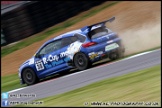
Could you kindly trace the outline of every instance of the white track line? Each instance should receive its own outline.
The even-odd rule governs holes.
[[[149,51],[145,52],[131,56],[124,59],[122,60],[125,60],[137,57],[143,55],[153,52],[154,51]]]
[[[112,64],[120,61],[125,60],[137,57],[143,55],[156,51],[161,50],[161,49],[162,48],[150,51],[145,52],[131,56],[127,58],[119,60],[119,61],[117,61],[109,63],[110,64]],[[68,77],[74,75],[82,73],[88,71],[92,69],[95,69],[95,68],[91,68],[91,69],[89,69],[82,71],[71,74],[61,77],[62,78]],[[28,87],[25,87],[21,88],[9,91],[8,93],[10,93],[21,90],[26,88]],[[96,67],[97,68],[99,68],[105,65],[100,65],[102,66]],[[48,82],[49,81],[45,81],[44,83]],[[108,64],[104,64],[106,65]]]
[[[75,73],[71,74],[61,77],[62,78],[68,77],[74,75],[78,74],[91,70],[98,68],[100,68],[106,65],[108,65],[118,62],[129,59],[133,58],[146,54],[159,50],[161,49],[156,49],[158,50],[154,50],[145,52],[131,56],[127,58],[122,59],[118,61],[108,63],[108,64],[103,65],[93,68],[85,70]]]
[[[28,87],[22,87],[24,88],[20,88],[13,90],[12,90],[7,93],[10,93],[21,90],[26,88]]]

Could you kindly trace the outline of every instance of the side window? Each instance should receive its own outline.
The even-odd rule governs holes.
[[[69,45],[74,42],[78,40],[79,39],[75,36],[72,36],[64,38],[62,40],[62,47],[68,46]]]
[[[56,48],[55,42],[53,43],[48,44],[46,48],[45,49],[46,54],[47,54],[55,50]]]
[[[87,37],[80,35],[82,34],[77,34],[77,33],[73,36],[72,36],[65,38],[62,39],[62,47],[68,46],[69,45],[74,42],[79,40],[80,42],[84,42],[86,38]]]
[[[54,51],[61,49],[59,48],[61,48],[62,40],[61,39],[56,41],[55,40],[54,48],[55,46]]]
[[[62,47],[63,47],[67,46],[71,44],[71,42],[70,38],[66,37],[68,38],[63,38],[62,41]]]
[[[77,38],[77,40],[81,41],[79,42],[84,42],[86,38],[86,37],[80,34],[77,33],[73,36]]]
[[[48,54],[59,49],[60,49],[61,45],[61,40],[57,40],[57,41],[52,42],[48,44],[45,46],[40,50],[39,55],[43,55]]]
[[[75,36],[71,36],[73,37],[70,37],[71,43],[72,43],[78,40],[79,39]]]
[[[41,49],[39,53],[39,55],[43,55],[46,54],[45,49],[45,47]]]

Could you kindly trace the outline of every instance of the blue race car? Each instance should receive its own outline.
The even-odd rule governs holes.
[[[25,84],[30,85],[34,84],[39,81],[39,80],[48,76],[54,74],[74,68],[76,68],[79,70],[84,70],[88,68],[92,65],[92,63],[96,62],[100,60],[105,56],[109,57],[109,59],[114,60],[123,57],[125,48],[124,47],[121,40],[116,33],[113,32],[108,28],[104,25],[108,22],[111,22],[116,19],[113,17],[108,20],[95,24],[88,26],[83,27],[83,28],[66,33],[56,37],[48,41],[41,46],[32,58],[31,58],[22,64],[19,69],[19,76],[21,84]]]

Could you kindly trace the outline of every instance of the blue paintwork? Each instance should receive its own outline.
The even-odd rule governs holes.
[[[37,58],[34,56],[30,59],[26,61],[20,66],[19,71],[19,76],[21,84],[25,84],[24,83],[22,79],[22,75],[23,69],[28,68],[32,68],[36,74],[39,79],[44,78],[47,76],[69,69],[74,68],[73,66],[68,65],[68,61],[72,60],[74,59],[67,56],[65,56],[61,57],[61,53],[66,51],[69,46],[69,45],[59,50],[53,52],[44,56],[44,58],[50,58],[49,61],[43,61],[43,58]],[[81,43],[83,44],[89,42],[96,42],[99,44],[89,47],[85,48],[81,46],[79,50],[79,52],[82,52],[87,55],[92,63],[96,62],[97,61],[101,60],[102,53],[103,54],[105,54],[109,52],[110,51],[105,51],[105,46],[110,45],[108,44],[116,43],[120,42],[121,39],[117,37],[117,34],[113,32],[110,33],[106,35],[102,36],[99,38],[94,39],[90,39],[87,34],[89,34],[88,33],[92,27],[93,26],[86,26],[80,29],[69,32],[56,37],[46,42],[40,47],[36,53],[36,54],[47,44],[53,41],[67,37],[73,36],[75,33],[79,33],[85,36],[86,38],[85,42]],[[39,62],[40,64],[40,62],[43,63],[44,69],[38,71],[36,68],[36,64]],[[54,60],[52,60],[54,55],[55,55],[58,57],[58,61]],[[95,55],[95,56],[91,58],[90,55],[90,53],[94,53]],[[32,60],[33,58],[33,62],[30,63],[32,64],[29,64]],[[104,26],[104,24],[101,25]],[[49,56],[52,55],[51,57]]]

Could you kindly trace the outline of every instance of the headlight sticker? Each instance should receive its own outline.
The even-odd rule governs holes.
[[[29,65],[34,64],[34,58],[31,58],[29,61]]]

